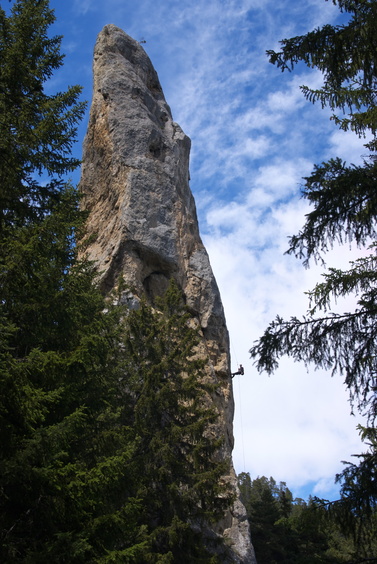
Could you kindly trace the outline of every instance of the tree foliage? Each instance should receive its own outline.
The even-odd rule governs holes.
[[[262,564],[267,562],[271,564],[281,559],[285,551],[284,546],[285,542],[282,537],[281,532],[275,524],[284,516],[288,516],[291,511],[292,499],[292,495],[284,482],[277,485],[276,481],[271,477],[268,479],[264,476],[251,480],[249,473],[242,473],[237,477],[241,495],[241,500],[245,506],[250,525],[250,532],[253,545],[258,563]]]
[[[288,251],[304,261],[306,267],[312,259],[325,263],[326,254],[335,244],[354,243],[363,249],[362,257],[352,262],[346,270],[329,268],[315,288],[308,293],[310,302],[307,314],[302,318],[292,317],[289,321],[277,316],[250,350],[259,370],[274,372],[282,355],[289,355],[295,360],[330,370],[343,376],[353,404],[363,413],[368,415],[369,428],[363,431],[363,437],[374,438],[368,452],[360,456],[358,465],[351,464],[337,478],[342,484],[343,507],[347,506],[346,499],[356,508],[359,502],[370,515],[375,509],[374,479],[369,462],[375,459],[375,419],[377,415],[377,318],[376,235],[377,203],[376,197],[377,165],[377,111],[376,104],[377,82],[377,2],[373,0],[334,0],[347,22],[337,26],[327,25],[301,36],[283,40],[281,52],[267,51],[271,62],[283,70],[293,70],[299,62],[322,72],[323,86],[315,90],[305,86],[301,87],[306,98],[313,103],[317,102],[333,111],[332,118],[341,129],[354,131],[358,136],[368,136],[365,144],[366,154],[361,165],[347,164],[337,157],[314,167],[311,175],[305,179],[301,195],[313,205],[299,234],[291,237]],[[337,314],[331,310],[336,299],[352,296],[356,303],[355,310]]]
[[[306,86],[301,87],[306,98],[313,103],[319,101],[323,107],[328,106],[332,111],[341,110],[340,114],[333,113],[332,118],[341,129],[354,131],[357,135],[363,135],[369,130],[375,138],[367,146],[372,150],[377,149],[375,136],[377,129],[376,92],[377,42],[375,31],[377,23],[377,12],[375,0],[333,0],[333,4],[339,7],[340,11],[348,16],[347,24],[335,25],[325,25],[306,34],[281,41],[282,52],[267,51],[271,62],[283,70],[291,70],[301,61],[310,68],[315,68],[322,72],[324,82],[320,89],[312,89]]]
[[[253,480],[248,473],[241,473],[238,477],[241,498],[246,508],[254,547],[258,564],[331,564],[373,562],[376,547],[375,538],[375,529],[368,524],[368,536],[363,539],[370,541],[361,545],[355,542],[351,528],[346,531],[341,527],[333,506],[317,498],[310,498],[307,502],[299,498],[294,499],[291,492],[284,482],[277,484],[273,478],[259,477]]]
[[[341,10],[351,14],[348,23],[338,26],[325,26],[306,35],[282,41],[282,51],[278,53],[269,51],[270,60],[284,70],[293,67],[301,61],[324,72],[324,85],[319,91],[303,87],[304,94],[313,102],[319,100],[322,104],[346,112],[347,117],[339,118],[341,128],[350,128],[360,135],[369,132],[373,138],[367,145],[371,153],[361,166],[347,165],[337,158],[316,166],[311,176],[305,179],[302,195],[313,204],[313,209],[307,216],[303,229],[291,238],[288,252],[294,254],[308,265],[310,259],[321,260],[335,243],[354,242],[365,247],[376,234],[377,202],[375,192],[377,165],[374,155],[377,117],[376,102],[377,79],[375,26],[377,14],[376,1],[345,2],[335,2]],[[251,350],[252,357],[257,358],[258,368],[272,372],[277,366],[279,357],[284,354],[319,367],[330,368],[344,375],[347,387],[360,402],[361,409],[369,408],[372,420],[376,411],[375,394],[371,393],[376,372],[375,336],[376,292],[376,246],[371,244],[368,255],[352,263],[347,271],[331,269],[323,276],[325,280],[309,292],[310,306],[307,316],[302,320],[296,318],[286,321],[278,317],[270,325],[263,336]],[[357,310],[340,314],[328,313],[331,300],[350,295],[358,296]]]
[[[376,543],[377,533],[377,491],[376,487],[377,459],[377,438],[376,429],[359,426],[361,437],[368,447],[367,451],[354,457],[358,460],[358,464],[347,462],[343,471],[336,476],[336,482],[341,483],[341,497],[338,501],[326,504],[331,517],[340,523],[343,531],[352,536],[357,545],[363,553],[373,557],[377,562],[377,547]]]
[[[221,541],[205,534],[205,525],[222,515],[233,499],[221,478],[226,471],[226,461],[220,462],[221,437],[212,435],[218,414],[208,401],[211,388],[203,376],[203,362],[196,357],[197,333],[185,310],[177,285],[172,284],[164,298],[154,308],[142,301],[137,312],[115,305],[99,293],[92,264],[78,259],[77,236],[84,230],[85,216],[80,210],[78,192],[63,179],[78,163],[69,153],[84,106],[78,101],[79,87],[50,96],[44,91],[53,71],[61,65],[60,38],[48,36],[48,28],[55,19],[47,1],[17,0],[9,16],[0,8],[0,370],[0,562],[57,563],[203,563],[215,564]]]
[[[197,357],[198,332],[184,307],[181,294],[176,284],[172,280],[164,298],[157,300],[157,311],[143,301],[139,309],[129,312],[125,328],[124,342],[126,385],[131,395],[133,419],[132,424],[136,448],[134,458],[135,472],[138,476],[137,495],[141,502],[140,518],[150,534],[149,552],[144,554],[145,562],[156,562],[156,558],[168,555],[172,562],[206,562],[210,554],[206,547],[208,543],[216,549],[209,537],[205,539],[205,530],[209,524],[219,518],[232,501],[232,495],[221,478],[228,471],[228,460],[220,462],[219,453],[223,439],[214,435],[218,412],[214,408],[208,394],[213,391],[213,385],[205,383],[203,359]]]
[[[46,82],[61,63],[60,38],[48,38],[47,31],[54,18],[47,1],[34,2],[25,0],[14,3],[10,17],[1,9],[0,139],[1,217],[0,242],[1,339],[0,346],[0,553],[2,562],[85,562],[105,553],[104,546],[111,546],[108,536],[119,541],[120,534],[136,536],[137,531],[131,521],[120,520],[119,514],[130,512],[127,484],[132,479],[122,470],[132,455],[127,404],[118,383],[120,376],[118,312],[103,315],[104,301],[94,283],[95,274],[89,263],[77,261],[76,234],[83,228],[84,216],[79,210],[78,193],[63,179],[78,163],[69,152],[83,107],[77,100],[80,90],[77,86],[66,92],[51,96],[45,93]],[[112,532],[116,525],[120,532]]]
[[[76,136],[77,125],[85,109],[85,103],[79,101],[80,87],[74,86],[63,92],[47,94],[46,83],[62,64],[63,57],[60,52],[61,36],[49,37],[48,30],[55,18],[47,0],[20,0],[13,3],[10,18],[0,6],[0,114],[1,118],[0,159],[2,164],[0,171],[0,229],[4,230],[7,226],[16,224],[21,225],[26,221],[42,218],[55,202],[64,183],[62,176],[79,166],[79,161],[71,156],[70,152]]]

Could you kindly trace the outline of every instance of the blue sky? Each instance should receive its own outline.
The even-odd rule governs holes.
[[[303,223],[307,205],[299,196],[301,178],[311,172],[314,163],[336,156],[357,164],[363,152],[362,142],[352,135],[339,132],[329,119],[329,112],[307,102],[299,90],[300,84],[320,85],[320,75],[302,66],[293,73],[282,73],[269,63],[265,50],[278,48],[279,39],[301,34],[321,24],[339,22],[339,10],[325,0],[280,0],[105,0],[51,0],[57,19],[53,32],[64,35],[62,47],[66,54],[65,65],[54,77],[50,87],[58,91],[71,83],[84,86],[83,97],[90,102],[92,53],[97,34],[105,24],[114,23],[143,44],[157,71],[174,118],[192,140],[191,165],[191,187],[197,203],[201,231],[222,296],[230,335],[233,369],[242,361],[246,374],[233,379],[236,406],[234,463],[237,472],[246,471],[254,478],[262,475],[286,482],[295,495],[306,498],[309,493],[328,498],[337,497],[333,476],[342,469],[341,460],[347,460],[362,448],[355,428],[359,419],[350,416],[350,406],[341,379],[285,360],[272,378],[256,373],[247,351],[277,313],[285,317],[304,314],[307,306],[305,291],[313,287],[320,274],[318,266],[307,270],[295,259],[285,255],[288,235],[296,233]],[[329,266],[340,266],[356,255],[355,249],[334,249],[328,261]],[[79,155],[88,117],[81,126],[75,151]]]

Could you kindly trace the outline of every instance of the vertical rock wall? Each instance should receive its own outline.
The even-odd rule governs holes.
[[[83,194],[83,207],[89,211],[88,228],[89,245],[87,250],[89,258],[97,264],[103,291],[110,292],[122,277],[127,288],[120,299],[132,307],[144,293],[152,301],[155,296],[163,293],[171,277],[175,278],[184,293],[187,305],[202,334],[201,351],[208,360],[206,370],[207,378],[218,384],[216,393],[211,399],[217,406],[221,415],[216,432],[225,437],[222,456],[230,459],[233,446],[233,419],[234,407],[230,374],[229,338],[219,291],[211,269],[207,253],[200,238],[194,200],[189,185],[189,162],[190,140],[173,120],[161,88],[157,74],[143,48],[134,40],[114,25],[107,25],[98,36],[94,53],[94,89],[88,129],[85,140],[80,188]],[[217,529],[232,547],[233,562],[246,564],[255,562],[254,554],[249,538],[249,531],[244,506],[237,500]],[[234,469],[229,467],[229,479],[236,489]]]

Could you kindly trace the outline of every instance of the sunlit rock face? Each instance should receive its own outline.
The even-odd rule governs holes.
[[[87,249],[88,257],[96,263],[103,290],[107,293],[116,287],[122,278],[122,287],[126,288],[120,299],[131,307],[136,307],[141,296],[146,295],[151,302],[166,289],[170,278],[174,278],[182,290],[194,322],[200,328],[201,336],[200,353],[207,359],[206,379],[219,385],[211,400],[218,408],[220,415],[218,425],[209,432],[225,437],[221,456],[230,460],[233,446],[233,419],[234,407],[230,374],[229,339],[220,294],[204,247],[200,238],[195,205],[189,185],[189,162],[190,140],[172,119],[170,109],[165,100],[157,74],[142,46],[114,25],[107,25],[98,36],[94,52],[94,86],[89,125],[84,144],[82,173],[80,188],[83,195],[83,208],[89,212],[87,236],[89,243]],[[227,538],[227,544],[232,546],[230,561],[241,563],[255,563],[254,553],[249,540],[249,530],[243,505],[238,500],[216,528],[216,532]],[[228,479],[236,489],[234,470],[230,462]]]

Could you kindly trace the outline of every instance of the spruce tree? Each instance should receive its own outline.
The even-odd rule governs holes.
[[[371,134],[372,138],[366,145],[369,152],[361,166],[347,165],[337,158],[316,166],[310,177],[306,178],[302,194],[313,206],[300,233],[291,237],[289,252],[304,260],[306,267],[311,259],[324,260],[326,253],[334,244],[355,241],[358,246],[367,246],[376,235],[377,202],[375,189],[377,169],[375,154],[376,146],[377,116],[375,95],[377,84],[377,48],[375,30],[377,15],[376,1],[335,1],[341,10],[350,14],[349,23],[338,26],[326,25],[305,35],[282,41],[282,52],[269,51],[270,61],[284,70],[293,68],[300,60],[324,72],[324,85],[315,91],[303,85],[302,90],[308,99],[344,113],[344,117],[334,112],[333,118],[342,129],[355,131],[358,135]],[[307,316],[301,320],[293,318],[289,322],[277,317],[251,351],[259,369],[271,372],[277,367],[279,357],[285,353],[296,359],[338,372],[345,376],[345,382],[353,398],[358,401],[361,409],[368,409],[372,422],[377,411],[376,396],[373,392],[376,365],[374,316],[375,318],[376,246],[371,244],[368,255],[351,263],[348,271],[330,268],[323,280],[309,294],[311,303]],[[325,314],[331,309],[331,300],[352,294],[358,296],[358,307],[354,312],[341,314]]]
[[[137,495],[141,502],[140,520],[149,533],[148,549],[144,556],[146,562],[184,562],[212,562],[211,551],[215,548],[205,532],[209,524],[219,519],[232,500],[232,496],[222,478],[227,471],[229,461],[221,460],[220,450],[223,437],[213,437],[214,428],[218,415],[208,394],[213,391],[213,385],[205,383],[204,360],[197,357],[198,331],[184,306],[181,294],[175,282],[171,281],[165,296],[158,300],[154,309],[143,300],[139,309],[130,312],[127,318],[124,341],[127,379],[125,383],[133,398],[134,428],[136,449],[134,459],[135,471],[140,478]]]
[[[334,513],[332,506],[317,498],[309,497],[308,501],[299,498],[293,499],[290,491],[284,482],[278,485],[273,478],[259,477],[252,481],[248,473],[241,473],[238,478],[241,495],[241,499],[245,505],[250,525],[251,534],[258,564],[331,564],[373,562],[373,541],[369,544],[358,545],[354,541],[352,531],[342,531],[337,517]],[[369,528],[369,540],[371,540],[375,529]]]
[[[113,547],[132,539],[132,555],[137,555],[140,540],[136,517],[138,504],[130,495],[133,479],[127,468],[133,448],[129,427],[129,404],[120,385],[120,311],[105,311],[105,303],[94,283],[95,273],[90,265],[77,259],[76,237],[83,227],[84,217],[80,211],[77,191],[64,181],[64,175],[79,163],[68,154],[84,106],[78,102],[79,87],[51,96],[44,93],[46,81],[61,64],[60,38],[48,36],[47,31],[54,18],[47,1],[23,1],[14,2],[10,17],[0,8],[0,181],[0,486],[0,560],[5,563],[30,562],[104,562]]]
[[[297,63],[303,62],[310,68],[319,69],[323,75],[323,86],[316,90],[303,85],[302,90],[308,100],[333,110],[332,120],[343,130],[354,132],[359,136],[369,135],[361,165],[348,164],[336,157],[315,167],[311,175],[305,179],[302,194],[313,206],[301,231],[291,237],[288,251],[304,261],[307,267],[311,259],[325,263],[326,253],[334,244],[354,242],[364,250],[362,257],[350,263],[349,268],[344,270],[329,268],[322,279],[309,294],[310,303],[307,315],[300,319],[295,317],[285,320],[278,316],[270,324],[262,336],[251,349],[251,356],[256,359],[257,368],[271,373],[277,368],[279,359],[283,355],[342,375],[353,405],[368,416],[368,430],[361,429],[362,437],[375,437],[370,444],[375,459],[377,402],[376,386],[377,362],[377,316],[376,233],[377,203],[376,192],[377,170],[376,149],[377,116],[376,103],[377,79],[377,2],[373,0],[333,0],[348,21],[338,26],[326,25],[301,36],[283,40],[281,52],[268,51],[271,62],[283,70],[293,70]],[[377,495],[375,473],[366,472],[367,465],[361,464],[338,476],[340,481],[345,480],[342,494],[350,500],[348,482],[353,471],[359,474],[357,480],[368,488],[363,492],[359,488],[359,499],[364,516],[375,511]],[[357,303],[354,311],[339,313],[331,312],[332,305],[339,297],[354,296]],[[355,512],[359,506],[354,495],[353,500]]]
[[[9,17],[0,6],[0,104],[1,126],[0,149],[0,232],[10,226],[20,225],[43,217],[59,198],[59,194],[64,184],[63,176],[77,167],[80,162],[70,154],[76,136],[77,125],[85,109],[85,103],[79,101],[81,87],[74,86],[55,94],[46,94],[46,82],[62,64],[63,56],[60,52],[61,36],[48,36],[48,30],[55,18],[47,0],[18,0],[13,3]]]
[[[222,479],[228,464],[220,457],[221,437],[212,437],[217,414],[210,401],[211,386],[203,378],[203,361],[196,357],[198,335],[182,305],[180,293],[174,285],[154,308],[142,302],[139,311],[128,311],[101,296],[92,264],[78,258],[77,242],[84,230],[85,217],[79,208],[79,193],[65,181],[65,175],[79,163],[69,153],[84,106],[78,102],[78,86],[52,96],[45,93],[46,82],[61,64],[60,38],[47,35],[54,16],[47,1],[17,0],[9,16],[0,8],[0,181],[0,561],[7,563],[80,563],[215,562],[213,551],[221,541],[206,536],[205,525],[222,515],[233,499]]]

